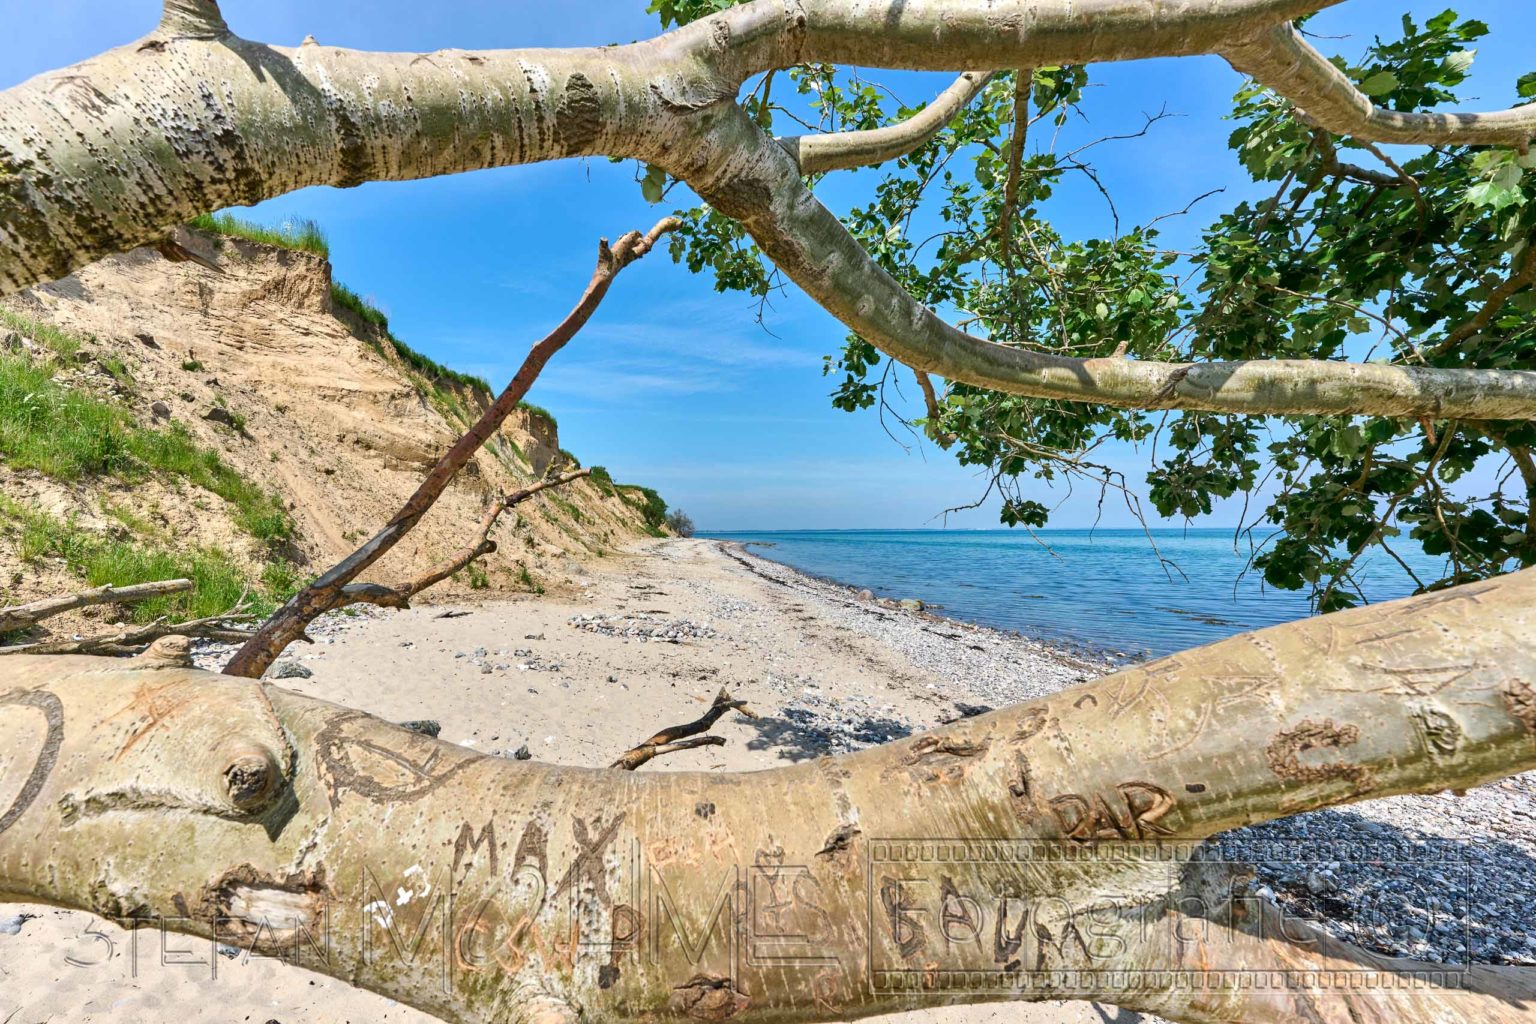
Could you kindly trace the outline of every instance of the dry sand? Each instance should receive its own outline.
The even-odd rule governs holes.
[[[972,704],[998,705],[1060,688],[1103,669],[1027,640],[860,600],[849,590],[809,579],[710,541],[666,541],[575,569],[574,596],[421,607],[407,612],[335,617],[315,630],[318,644],[291,652],[312,677],[286,679],[282,685],[397,721],[431,719],[441,723],[442,739],[506,755],[526,743],[535,759],[568,764],[604,764],[660,727],[697,718],[722,685],[763,716],[755,720],[733,717],[716,728],[728,745],[678,753],[645,769],[752,770],[880,741],[954,718]],[[386,1022],[429,1024],[431,1017],[335,980],[278,962],[217,956],[206,942],[145,930],[135,947],[128,933],[87,913],[9,904],[0,910],[0,1022],[245,1022]],[[899,1016],[926,1024],[1041,1021],[1130,1022],[1136,1016],[1094,1003],[1059,1003],[966,1008]],[[682,642],[610,635],[614,629],[678,635]],[[7,934],[18,913],[40,915]]]

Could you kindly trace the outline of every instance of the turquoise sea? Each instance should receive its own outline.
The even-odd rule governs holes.
[[[753,553],[816,576],[870,590],[881,597],[922,599],[940,614],[1049,641],[1134,657],[1164,654],[1217,640],[1238,632],[1304,617],[1310,613],[1306,594],[1270,589],[1256,570],[1242,574],[1249,557],[1248,543],[1224,529],[1154,530],[1151,535],[1163,557],[1173,564],[1166,571],[1143,530],[1043,530],[1037,539],[1022,531],[874,530],[736,532],[700,534],[745,543]],[[1384,555],[1363,562],[1359,576],[1367,598],[1375,602],[1408,595],[1414,587],[1402,569]],[[1434,576],[1440,563],[1421,554],[1409,564]]]

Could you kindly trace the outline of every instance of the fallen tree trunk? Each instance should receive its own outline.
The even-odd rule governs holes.
[[[130,603],[193,589],[193,582],[188,579],[175,579],[117,587],[108,585],[74,594],[48,598],[0,609],[0,633],[29,628],[46,618],[83,607],[107,603]]]
[[[455,1021],[832,1021],[930,1005],[1079,996],[1185,1020],[1363,1021],[1530,1020],[1536,988],[1519,970],[1394,962],[1326,938],[1244,894],[1198,841],[1240,825],[1360,799],[1474,786],[1536,765],[1536,572],[1248,633],[998,712],[855,754],[745,775],[621,772],[518,763],[459,748],[269,684],[140,662],[14,657],[0,663],[0,775],[0,892],[148,922],[287,958]]]

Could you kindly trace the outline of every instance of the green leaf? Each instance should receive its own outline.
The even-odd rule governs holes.
[[[1385,96],[1395,90],[1399,84],[1397,76],[1391,71],[1384,70],[1375,73],[1365,79],[1360,85],[1361,90],[1371,97]]]
[[[1442,66],[1449,74],[1457,76],[1464,76],[1473,62],[1477,51],[1473,49],[1467,49],[1448,55],[1442,62]]]
[[[642,195],[646,202],[653,205],[662,201],[666,180],[666,172],[659,168],[652,166],[647,166],[647,171],[641,182]]]

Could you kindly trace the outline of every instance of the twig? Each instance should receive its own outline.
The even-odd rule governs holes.
[[[703,746],[717,746],[726,744],[724,738],[716,736],[703,736],[721,717],[733,710],[749,718],[758,717],[746,707],[744,701],[733,699],[726,689],[722,688],[705,714],[695,721],[664,729],[623,754],[608,767],[632,771],[656,757],[671,752]]]

